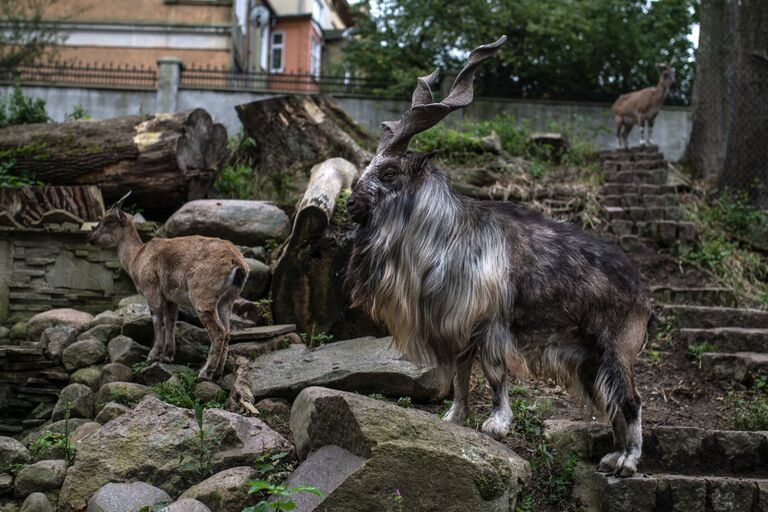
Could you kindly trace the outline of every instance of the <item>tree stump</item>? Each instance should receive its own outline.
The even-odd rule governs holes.
[[[319,162],[332,157],[342,157],[358,168],[363,168],[372,156],[368,149],[374,146],[374,139],[350,118],[331,98],[322,95],[298,96],[273,97],[236,106],[236,110],[246,133],[255,143],[248,156],[253,163],[259,195],[255,198],[293,205],[297,202],[306,186],[310,168]]]
[[[218,175],[228,155],[226,130],[224,126],[213,122],[209,114],[202,108],[191,112],[121,117],[101,120],[24,125],[0,129],[0,159],[14,161],[8,172],[15,175],[32,177],[48,185],[99,185],[108,205],[129,191],[133,191],[131,202],[138,204],[147,214],[165,216],[187,201],[204,197]]]
[[[331,334],[339,340],[382,332],[372,322],[359,311],[350,311],[348,307],[348,295],[344,288],[344,279],[354,239],[355,227],[347,216],[345,211],[337,211],[337,200],[348,192],[357,176],[357,169],[352,163],[340,158],[333,158],[313,167],[308,187],[298,207],[290,237],[282,247],[273,273],[271,294],[273,315],[276,323],[295,323],[299,330],[312,334],[323,333]]]

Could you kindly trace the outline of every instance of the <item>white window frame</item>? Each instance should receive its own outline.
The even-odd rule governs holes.
[[[325,10],[326,6],[325,5],[324,0],[313,0],[313,17],[320,26],[324,25],[323,24],[323,19],[325,14]]]
[[[285,69],[285,32],[281,31],[273,31],[270,36],[269,65],[269,73],[284,73]],[[280,61],[281,67],[276,69],[273,64],[273,54],[275,50],[280,50],[281,57]],[[276,35],[281,35],[281,43],[277,44],[274,41]]]
[[[310,38],[310,74],[315,79],[319,78],[321,71],[322,47],[322,41],[313,35]]]

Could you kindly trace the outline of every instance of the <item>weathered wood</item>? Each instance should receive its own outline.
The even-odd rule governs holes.
[[[69,222],[73,223],[92,222],[98,221],[104,213],[104,206],[101,192],[98,187],[92,186],[55,186],[12,188],[0,188],[0,211],[5,212],[5,217],[18,225],[27,226],[36,226],[48,223],[58,223]]]
[[[336,202],[338,197],[350,188],[357,175],[357,169],[351,163],[339,158],[334,158],[314,167],[307,190],[299,205],[291,235],[284,245],[273,274],[271,295],[273,316],[277,323],[296,323],[299,331],[311,333],[330,333],[338,339],[343,339],[380,332],[374,325],[357,310],[349,311],[347,296],[343,284],[355,230],[345,213],[336,215]]]
[[[372,156],[368,150],[374,145],[374,140],[342,110],[331,98],[320,95],[310,96],[282,96],[265,99],[237,106],[236,110],[246,133],[255,143],[250,155],[257,181],[257,199],[272,200],[282,204],[295,204],[306,187],[309,169],[317,163],[331,157],[341,157],[349,161],[358,168],[362,168]]]
[[[131,116],[100,120],[15,126],[0,130],[0,158],[15,161],[9,172],[16,175],[27,175],[49,185],[99,185],[109,205],[130,190],[134,191],[131,199],[149,214],[162,215],[171,212],[187,201],[204,197],[218,175],[228,154],[226,130],[223,125],[214,123],[206,110],[198,109],[191,112],[145,116]]]

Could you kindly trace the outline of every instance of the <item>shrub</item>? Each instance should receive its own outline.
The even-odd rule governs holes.
[[[0,96],[0,128],[14,125],[40,123],[45,123],[50,121],[45,106],[45,101],[41,99],[25,97],[19,84],[15,84],[13,90],[9,96]]]

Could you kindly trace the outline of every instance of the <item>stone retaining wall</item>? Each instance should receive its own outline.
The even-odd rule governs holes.
[[[121,268],[114,249],[101,249],[87,244],[86,239],[87,232],[75,228],[69,229],[49,226],[45,229],[19,229],[0,228],[0,324],[10,324],[26,319],[39,312],[58,307],[70,307],[94,313],[112,308],[120,298],[136,293],[131,280]]]

